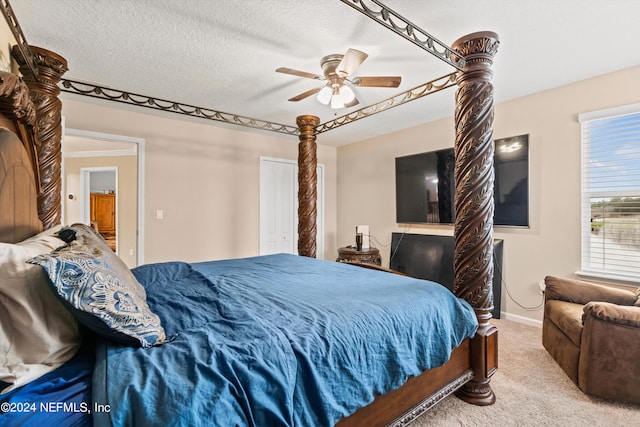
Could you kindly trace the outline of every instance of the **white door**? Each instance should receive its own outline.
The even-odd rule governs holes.
[[[297,247],[295,240],[295,222],[294,215],[295,206],[294,201],[295,195],[295,164],[275,159],[261,159],[260,172],[260,255],[279,253],[296,253]]]
[[[286,253],[297,254],[297,226],[298,222],[297,213],[298,202],[297,197],[298,186],[297,179],[297,163],[289,160],[266,158],[260,158],[260,254]],[[318,231],[317,242],[317,257],[322,259],[323,249],[323,233],[324,169],[322,165],[318,165],[318,199],[317,206],[318,212],[317,227]]]

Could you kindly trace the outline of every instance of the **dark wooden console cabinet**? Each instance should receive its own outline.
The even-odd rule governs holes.
[[[454,236],[430,235],[403,233],[392,233],[392,241],[389,268],[401,272],[409,276],[434,281],[452,290],[454,278],[453,260],[454,256]],[[494,239],[493,263],[494,269],[492,288],[493,292],[493,303],[492,318],[500,318],[502,292],[503,240]]]

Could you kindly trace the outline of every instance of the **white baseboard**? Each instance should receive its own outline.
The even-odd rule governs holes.
[[[540,328],[542,328],[542,321],[537,320],[526,317],[513,314],[509,313],[501,312],[501,318],[521,323]]]

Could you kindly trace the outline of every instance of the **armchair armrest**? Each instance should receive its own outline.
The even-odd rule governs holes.
[[[578,376],[578,387],[588,394],[592,394],[607,399],[640,403],[640,371],[639,367],[640,353],[640,307],[634,306],[621,306],[609,303],[593,302],[584,306],[583,320],[584,324],[579,355]]]
[[[560,278],[551,276],[545,277],[545,297],[547,300],[552,299],[560,300],[580,304],[585,304],[592,301],[606,302],[624,306],[632,306],[636,301],[636,294],[631,291],[588,282],[584,281]]]
[[[584,306],[583,323],[584,324],[586,320],[586,316],[590,316],[596,319],[623,326],[638,328],[640,329],[640,307],[630,306],[624,306],[603,302],[590,302]]]

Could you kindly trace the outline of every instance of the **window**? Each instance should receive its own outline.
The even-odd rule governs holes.
[[[581,114],[579,118],[582,130],[582,274],[606,278],[640,282],[640,104],[597,112]]]

